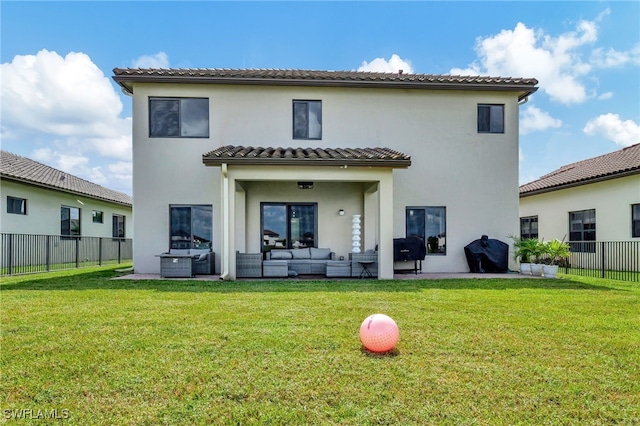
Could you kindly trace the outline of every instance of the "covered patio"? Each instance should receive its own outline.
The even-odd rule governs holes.
[[[385,148],[344,149],[296,148],[259,148],[236,146],[225,146],[202,156],[205,166],[220,167],[222,187],[222,228],[221,279],[232,280],[237,279],[236,254],[264,254],[267,240],[273,239],[273,249],[307,247],[329,248],[339,258],[347,259],[352,251],[351,219],[354,214],[362,218],[361,251],[377,251],[377,275],[379,279],[392,279],[394,275],[393,254],[394,223],[393,210],[393,170],[410,167],[410,156]],[[270,206],[281,206],[291,212],[291,207],[308,206],[312,211],[312,223],[307,230],[306,241],[297,238],[289,217],[285,231],[275,232],[265,218]]]

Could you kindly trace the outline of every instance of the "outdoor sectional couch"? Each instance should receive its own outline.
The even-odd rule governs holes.
[[[278,260],[287,260],[288,271],[294,271],[298,274],[326,275],[327,261],[335,259],[335,253],[328,248],[312,248],[286,249],[278,249],[272,250],[266,253],[266,260],[265,266],[269,261]]]

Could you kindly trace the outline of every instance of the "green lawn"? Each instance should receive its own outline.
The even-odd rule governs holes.
[[[65,424],[145,425],[168,424],[335,424],[568,425],[640,425],[640,285],[592,278],[465,280],[350,281],[252,281],[234,282],[110,280],[116,274],[113,267],[7,278],[3,278],[1,289],[0,422],[21,415],[34,419],[20,424],[48,424],[37,416],[67,417]],[[358,335],[360,324],[370,314],[380,312],[393,317],[400,327],[401,338],[394,352],[377,356],[362,349]]]

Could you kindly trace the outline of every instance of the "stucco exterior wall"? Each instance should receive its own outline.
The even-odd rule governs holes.
[[[428,256],[423,269],[430,272],[468,272],[463,250],[465,245],[484,234],[510,243],[507,236],[518,232],[518,109],[516,93],[479,91],[329,88],[203,85],[135,84],[133,100],[133,183],[136,212],[134,219],[134,265],[137,272],[146,273],[158,272],[159,260],[153,256],[168,249],[169,204],[213,204],[214,251],[220,252],[222,239],[221,218],[222,185],[220,167],[205,167],[202,163],[202,155],[223,145],[290,147],[388,147],[412,156],[411,168],[393,170],[393,202],[389,209],[393,219],[392,237],[405,237],[405,206],[446,206],[447,255]],[[206,139],[169,138],[148,138],[148,100],[149,96],[206,97],[210,98],[210,137]],[[330,236],[335,234],[324,222],[333,219],[340,230],[341,219],[347,222],[353,210],[364,209],[365,202],[361,196],[354,200],[357,184],[344,185],[337,192],[335,184],[317,185],[313,193],[323,205],[318,226]],[[259,198],[264,201],[294,200],[301,195],[288,189],[283,193],[267,183],[242,183],[245,189],[266,191],[258,197],[249,190],[246,201],[247,226],[242,237],[246,251],[252,251],[259,238]],[[322,101],[322,140],[292,140],[292,103],[294,99]],[[478,103],[505,104],[505,132],[501,134],[477,134],[477,107]],[[341,253],[349,248],[343,242],[331,242],[321,233],[319,243]],[[376,233],[368,228],[365,248],[373,248]],[[346,216],[338,218],[336,211],[344,207]],[[242,232],[234,221],[234,233]],[[308,171],[313,181],[313,167]]]
[[[87,197],[2,179],[0,183],[1,204],[0,221],[0,232],[5,233],[55,235],[60,235],[61,229],[61,206],[80,208],[81,235],[95,237],[112,237],[112,215],[120,215],[125,216],[125,230],[126,238],[132,238],[133,230],[132,208]],[[7,214],[6,204],[7,196],[27,199],[27,215]],[[92,217],[92,210],[103,211],[103,223],[94,223]]]
[[[631,241],[639,239],[631,237],[631,205],[640,203],[640,174],[631,176],[594,183],[536,195],[520,198],[520,216],[538,216],[539,237],[546,240],[564,238],[569,239],[569,212],[592,209],[596,209],[596,240],[601,241]]]

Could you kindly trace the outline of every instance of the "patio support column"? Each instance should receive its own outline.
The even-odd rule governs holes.
[[[221,277],[223,280],[235,280],[236,276],[235,265],[234,246],[235,248],[233,232],[235,228],[234,214],[233,213],[235,206],[235,179],[229,176],[229,172],[226,164],[222,164],[221,170],[222,174],[222,235]]]
[[[379,279],[394,279],[393,244],[393,234],[394,230],[393,211],[393,178],[392,171],[390,168],[388,173],[384,173],[378,185],[378,225],[379,229],[378,234],[379,238],[378,245],[378,275]]]

